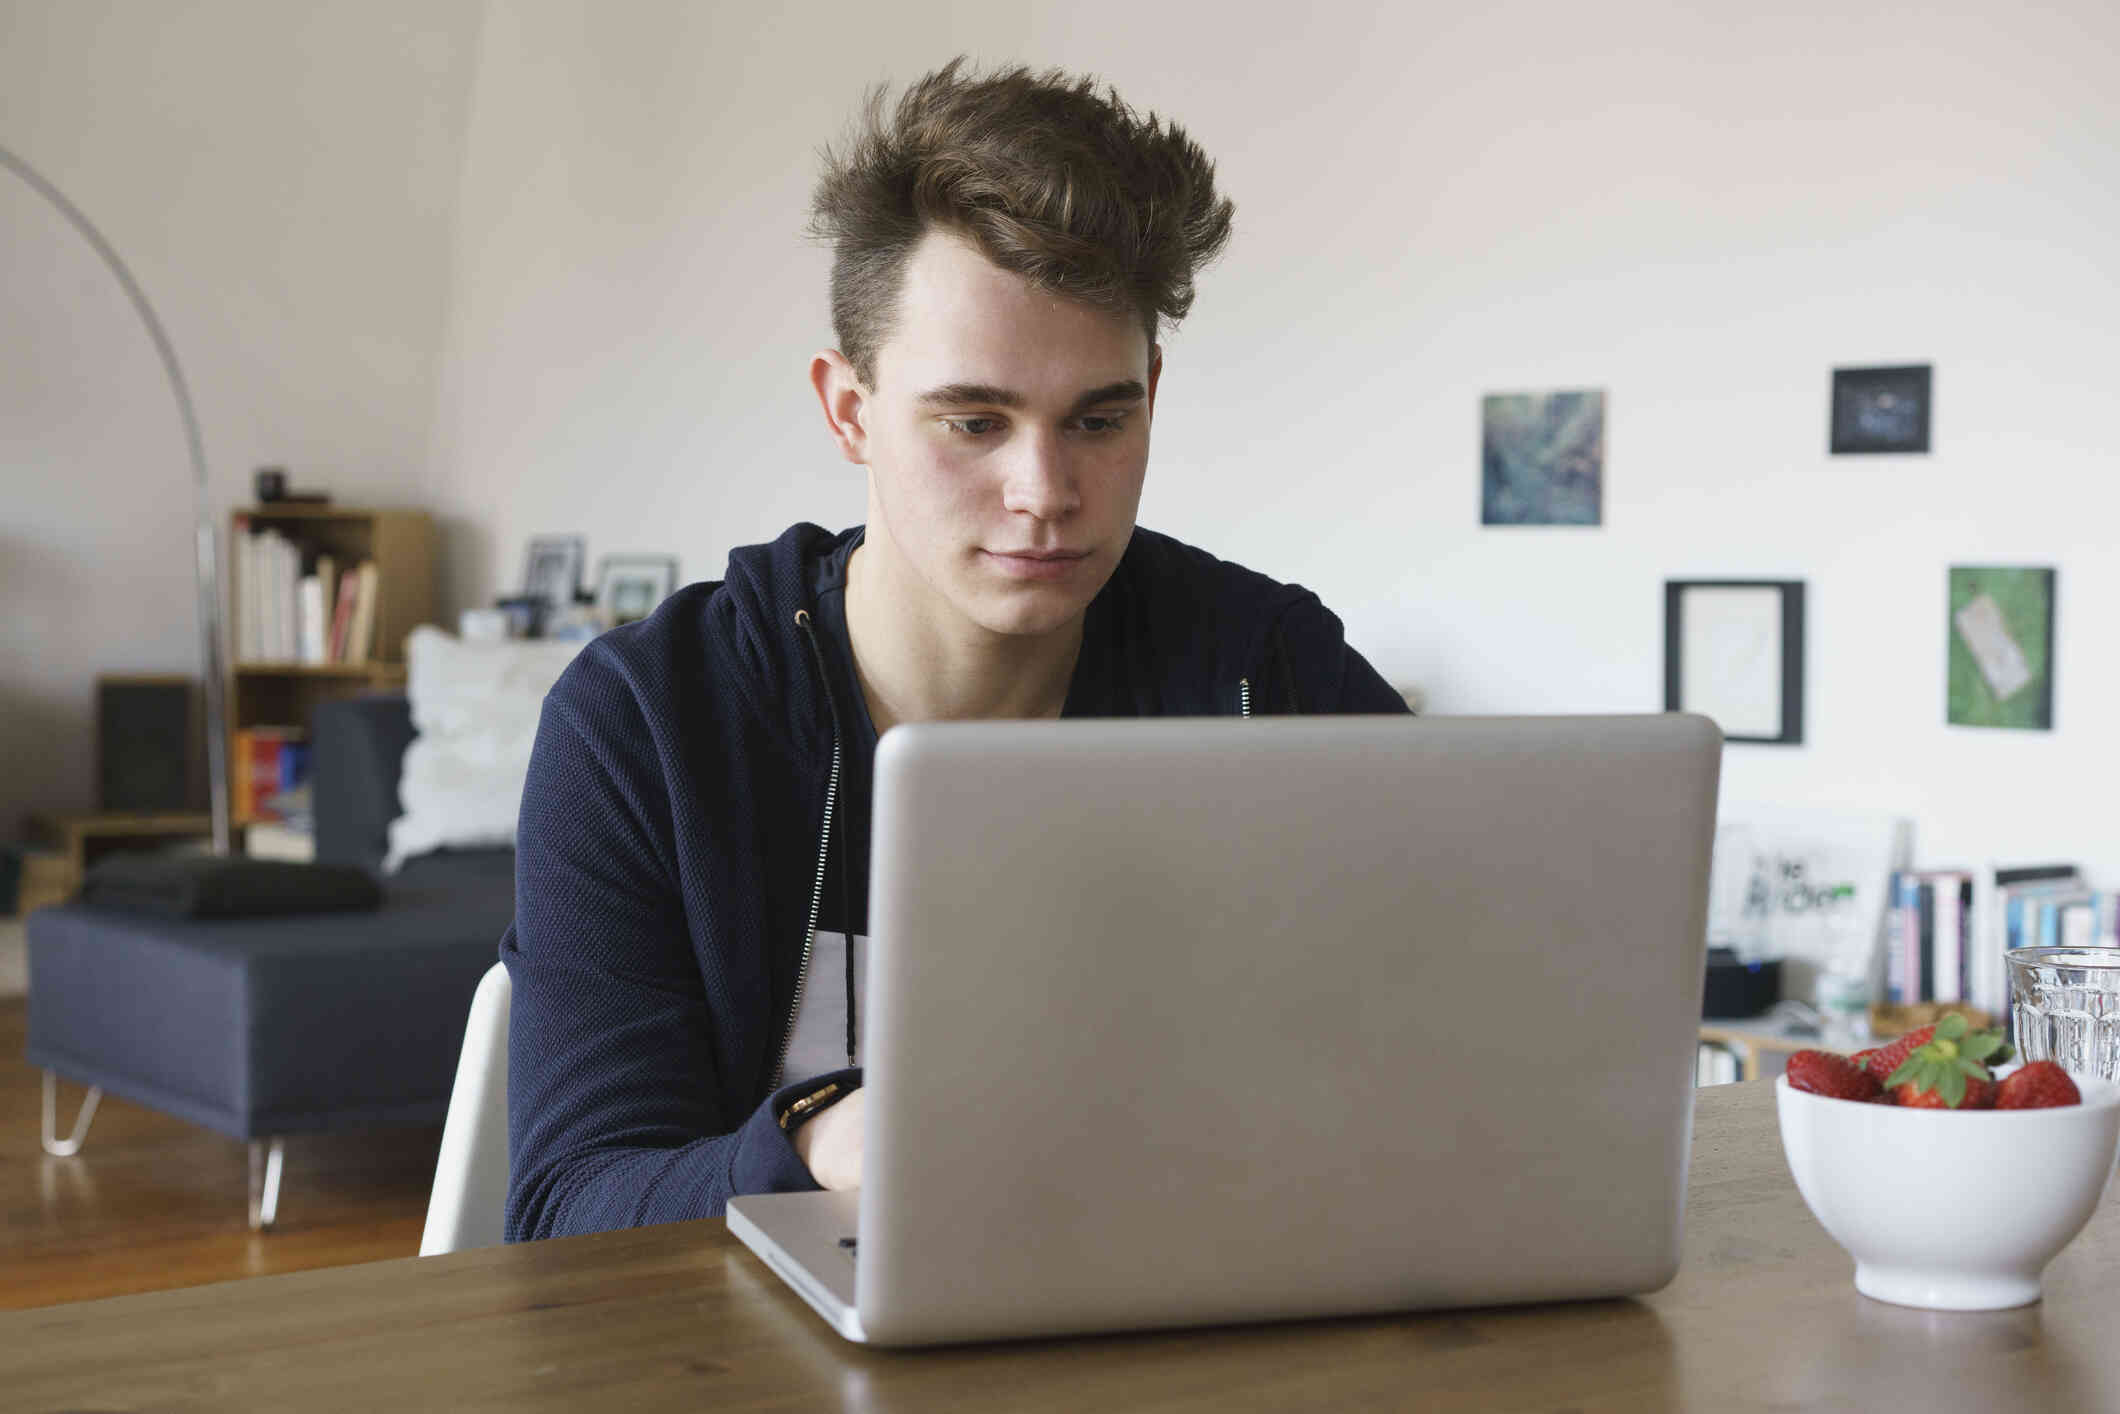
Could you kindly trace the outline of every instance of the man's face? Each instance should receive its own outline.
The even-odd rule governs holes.
[[[997,267],[963,239],[935,231],[924,239],[907,262],[896,331],[876,354],[876,387],[862,387],[837,355],[820,358],[812,372],[847,456],[869,468],[869,521],[864,553],[878,551],[900,611],[919,614],[942,632],[973,626],[1005,635],[1043,635],[1072,625],[1113,572],[1131,536],[1146,468],[1153,397],[1161,362],[1138,320],[1044,293]]]

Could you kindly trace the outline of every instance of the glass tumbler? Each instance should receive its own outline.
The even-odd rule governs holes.
[[[2113,1081],[2120,1070],[2120,948],[2025,948],[2007,952],[2016,1043],[2025,1061],[2053,1060],[2071,1073]]]

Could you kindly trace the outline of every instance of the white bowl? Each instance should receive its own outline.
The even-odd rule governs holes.
[[[1937,1111],[1837,1100],[1793,1089],[1784,1076],[1775,1082],[1785,1155],[1800,1193],[1823,1227],[1856,1261],[1855,1286],[1865,1295],[1898,1305],[1947,1310],[1989,1310],[2026,1305],[2040,1299],[2042,1271],[2090,1219],[2120,1159],[2120,1085],[2077,1075],[2082,1105],[2017,1111]]]

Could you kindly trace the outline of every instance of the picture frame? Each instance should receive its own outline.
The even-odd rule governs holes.
[[[599,613],[610,628],[645,618],[678,586],[678,558],[665,555],[607,555],[600,558],[595,598]]]
[[[2058,576],[2054,567],[1952,566],[1947,573],[1947,615],[1946,724],[1952,726],[2051,731],[2054,719],[2055,622]]]
[[[1834,455],[1887,454],[1924,454],[1930,451],[1932,392],[1931,364],[1833,369],[1829,452]]]
[[[1547,392],[1486,394],[1481,403],[1481,525],[1486,526],[1602,526],[1607,394],[1601,388]]]
[[[1665,711],[1698,712],[1716,721],[1728,742],[1797,746],[1804,741],[1805,585],[1804,581],[1719,579],[1665,581]]]
[[[563,609],[575,602],[580,593],[585,554],[585,538],[579,535],[532,536],[528,544],[520,598],[542,598],[552,611]]]

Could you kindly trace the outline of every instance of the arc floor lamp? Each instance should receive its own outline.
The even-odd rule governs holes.
[[[13,151],[0,144],[0,162],[46,199],[89,244],[119,283],[148,332],[173,392],[183,422],[193,481],[196,526],[194,568],[201,653],[213,853],[230,854],[231,833],[223,661],[221,643],[222,612],[217,542],[200,431],[185,377],[165,329],[129,268],[101,232],[65,195]]]

